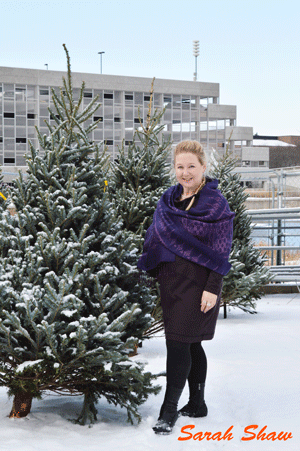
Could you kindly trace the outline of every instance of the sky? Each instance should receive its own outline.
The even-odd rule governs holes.
[[[65,0],[56,1],[0,0],[0,66],[28,68],[46,70],[47,63],[49,70],[66,71],[66,59],[62,44],[66,43],[71,59],[71,67],[74,72],[100,73],[100,50],[105,52],[102,56],[102,69],[104,74],[185,80],[192,81],[195,68],[195,59],[193,55],[193,40],[199,40],[200,52],[198,59],[198,81],[220,83],[220,104],[237,105],[237,126],[252,126],[254,134],[275,136],[290,135],[300,135],[300,68],[300,2],[288,0],[283,1],[275,0],[181,0],[73,1]]]

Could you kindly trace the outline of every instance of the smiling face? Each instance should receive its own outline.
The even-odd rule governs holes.
[[[183,195],[192,194],[199,186],[203,179],[204,173],[206,169],[206,165],[202,165],[195,154],[190,152],[186,153],[181,153],[176,155],[175,162],[175,169],[177,181],[183,186]]]

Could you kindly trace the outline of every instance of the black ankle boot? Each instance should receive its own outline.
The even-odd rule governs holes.
[[[205,383],[189,383],[190,395],[188,404],[187,404],[179,411],[179,415],[192,417],[194,418],[207,416],[208,411],[206,404],[204,400],[204,391]]]
[[[153,429],[156,434],[166,435],[171,433],[173,427],[177,420],[178,416],[177,405],[182,392],[184,388],[179,388],[167,385],[165,397],[160,412],[158,420],[156,424]]]

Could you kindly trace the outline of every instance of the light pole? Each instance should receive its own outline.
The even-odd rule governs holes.
[[[100,74],[102,74],[102,54],[106,53],[103,51],[102,52],[98,52],[99,55],[100,53]]]
[[[46,64],[48,63],[44,64],[47,68],[48,71],[48,64]]]
[[[197,81],[197,58],[199,55],[199,42],[198,40],[194,40],[193,43],[193,53],[195,57],[195,69],[193,81]]]

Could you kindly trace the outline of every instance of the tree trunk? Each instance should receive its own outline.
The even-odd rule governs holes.
[[[21,418],[26,416],[30,413],[32,401],[33,396],[29,393],[23,392],[19,392],[15,394],[13,402],[13,406],[9,416],[9,418]]]
[[[227,316],[227,304],[224,300],[223,303],[224,313],[224,317],[226,320]]]
[[[138,345],[139,344],[135,344],[134,346],[134,350],[130,353],[127,355],[130,357],[136,356],[137,355]]]
[[[97,399],[96,395],[94,393],[86,392],[84,396],[84,401],[82,410],[78,418],[75,422],[81,425],[85,425],[88,420],[90,424],[93,424],[97,419],[97,411],[96,407]]]

